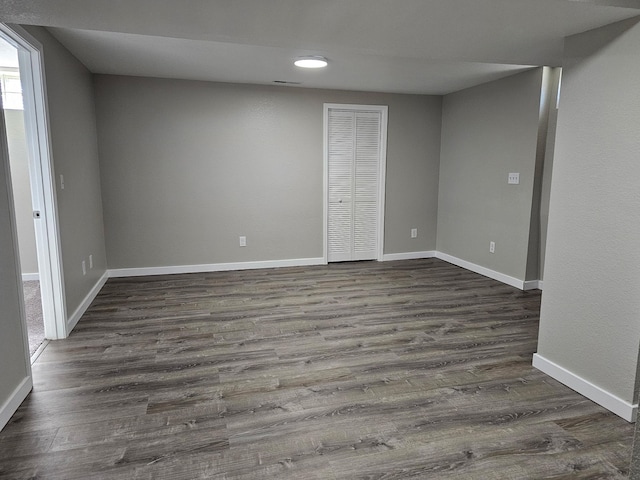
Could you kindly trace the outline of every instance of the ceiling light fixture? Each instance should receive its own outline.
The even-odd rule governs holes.
[[[326,67],[328,63],[326,58],[319,56],[303,56],[305,57],[300,57],[295,60],[294,63],[295,66],[303,68],[321,68]]]

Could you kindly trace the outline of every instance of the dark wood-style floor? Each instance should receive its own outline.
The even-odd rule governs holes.
[[[34,365],[34,391],[0,435],[0,478],[107,479],[494,479],[625,478],[629,462],[633,426],[531,367],[532,354],[536,349],[540,292],[523,292],[435,259],[384,263],[370,262],[312,267],[110,280],[67,340],[51,342]]]

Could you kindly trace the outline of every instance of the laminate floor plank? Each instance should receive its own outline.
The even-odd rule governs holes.
[[[68,339],[50,342],[33,366],[34,390],[0,434],[0,479],[168,479],[258,480],[421,479],[621,479],[627,476],[633,436],[633,426],[530,366],[537,344],[540,292],[524,292],[435,259],[405,261],[340,263],[322,266],[109,279]]]

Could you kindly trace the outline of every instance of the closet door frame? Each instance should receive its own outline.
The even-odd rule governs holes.
[[[323,260],[326,265],[328,260],[329,184],[329,111],[333,109],[359,111],[379,112],[381,117],[380,132],[380,155],[378,169],[377,216],[377,260],[382,262],[384,249],[384,233],[386,178],[386,166],[388,111],[388,105],[369,105],[324,103],[323,128],[323,237]]]

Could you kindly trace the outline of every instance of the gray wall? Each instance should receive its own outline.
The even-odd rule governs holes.
[[[21,298],[20,293],[21,285],[17,262],[18,255],[14,248],[15,225],[13,219],[11,194],[8,187],[9,179],[4,156],[7,155],[4,140],[0,140],[0,306],[0,406],[4,405],[24,379],[30,375],[29,366],[27,362],[26,344],[20,312],[20,306]]]
[[[444,96],[443,102],[442,139],[438,209],[437,240],[438,251],[516,278],[524,281],[526,272],[539,125],[542,72],[540,68]],[[507,185],[507,177],[510,172],[520,172],[520,185]],[[489,253],[489,241],[496,241],[496,254]]]
[[[385,253],[431,250],[435,249],[441,106],[440,97],[362,93],[97,75],[95,84],[107,251],[110,268],[148,267],[323,257],[323,103],[385,104],[389,106],[385,247]],[[238,235],[247,235],[247,248],[238,247]],[[410,228],[419,228],[419,238],[410,240]]]
[[[38,268],[34,222],[29,172],[28,155],[24,123],[24,112],[20,110],[4,110],[7,131],[13,193],[20,254],[20,264],[22,273],[32,274],[38,272]]]
[[[632,20],[568,38],[565,44],[565,57],[552,180],[538,354],[626,401],[632,403],[637,399],[634,390],[640,336],[640,160],[640,137],[638,127],[640,115],[640,24]]]
[[[26,27],[27,31],[39,40],[44,46],[44,58],[50,122],[50,130],[55,176],[67,312],[69,316],[75,311],[106,270],[103,221],[92,74],[42,27]],[[65,190],[60,189],[59,174],[65,177]],[[81,265],[82,260],[86,260],[87,274],[83,276]],[[89,270],[89,255],[93,255],[94,268]]]

